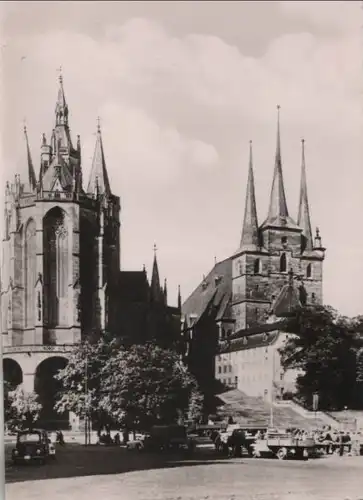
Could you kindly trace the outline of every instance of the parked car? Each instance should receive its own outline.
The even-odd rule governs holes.
[[[48,459],[55,459],[56,455],[56,451],[54,446],[51,442],[46,431],[42,430],[24,430],[17,432],[16,446],[12,451],[12,460],[14,464],[36,461],[43,465]]]
[[[128,449],[132,449],[150,451],[158,451],[156,452],[171,450],[181,450],[191,454],[194,451],[196,444],[195,440],[188,435],[186,427],[181,425],[161,425],[159,426],[153,426],[148,433],[143,435],[141,439],[137,439],[128,443]]]

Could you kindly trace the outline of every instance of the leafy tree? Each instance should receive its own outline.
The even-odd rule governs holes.
[[[72,352],[69,358],[67,366],[63,370],[59,371],[55,378],[61,381],[63,386],[56,403],[55,408],[59,413],[70,411],[74,413],[79,417],[84,418],[86,414],[101,428],[109,425],[110,419],[107,413],[100,407],[100,403],[103,389],[101,375],[102,370],[108,358],[117,346],[115,340],[110,340],[106,337],[102,337],[96,341],[87,341],[78,345]]]
[[[357,354],[357,348],[356,325],[349,319],[341,316],[332,308],[320,306],[307,307],[297,311],[295,315],[287,320],[285,327],[286,332],[293,334],[280,351],[283,369],[296,369],[302,372],[297,376],[297,396],[307,406],[311,407],[314,392],[319,394],[319,405],[321,409],[341,409],[345,406],[354,405],[354,388],[356,384]]]
[[[164,349],[151,343],[141,345],[134,345],[127,348],[122,347],[114,352],[102,369],[102,380],[103,394],[101,406],[112,419],[120,424],[125,423],[130,429],[140,428],[144,429],[156,423],[166,423],[177,422],[179,413],[187,411],[191,394],[196,386],[195,381],[182,363],[178,354],[172,350]]]
[[[42,406],[38,401],[38,397],[35,392],[25,392],[21,384],[15,390],[8,393],[9,402],[8,409],[8,424],[10,428],[25,429],[32,429],[39,418],[40,413]]]
[[[144,428],[156,422],[167,422],[176,421],[178,413],[188,410],[190,396],[197,391],[196,382],[181,362],[178,354],[174,351],[162,348],[152,343],[141,345],[121,345],[121,341],[106,336],[95,342],[86,342],[77,346],[72,353],[66,367],[57,374],[56,378],[62,382],[63,387],[55,407],[58,412],[71,411],[81,418],[85,417],[86,412],[99,427],[109,429],[111,424],[126,425],[131,429]],[[196,411],[196,400],[192,405]]]

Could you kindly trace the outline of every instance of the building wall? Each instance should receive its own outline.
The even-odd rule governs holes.
[[[246,348],[235,351],[218,354],[215,359],[215,378],[229,387],[235,387],[249,396],[263,398],[269,401],[273,398],[281,396],[283,391],[292,390],[295,386],[296,378],[298,374],[296,371],[288,370],[285,373],[281,365],[281,358],[278,351],[286,340],[288,336],[284,333],[279,333],[278,338],[273,344],[254,348],[248,348],[246,342]]]
[[[295,277],[299,278],[305,289],[307,303],[322,304],[322,257],[312,252],[301,254],[301,230],[268,229],[262,230],[262,242],[264,251],[259,252],[243,251],[235,255],[232,262],[232,307],[235,320],[235,331],[248,328],[256,324],[264,322],[272,304],[289,278],[288,274],[291,269]],[[310,272],[307,271],[310,265]]]

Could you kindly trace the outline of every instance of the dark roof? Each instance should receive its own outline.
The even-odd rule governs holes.
[[[131,301],[133,302],[138,301],[142,302],[148,300],[149,287],[146,275],[144,271],[120,271],[119,278],[118,294],[120,299],[123,301]]]
[[[216,318],[220,318],[222,310],[226,311],[228,302],[231,298],[232,284],[232,259],[229,258],[216,264],[205,278],[188,298],[182,306],[182,315],[188,316],[194,314],[197,316],[197,321],[201,318],[209,306],[214,306]]]

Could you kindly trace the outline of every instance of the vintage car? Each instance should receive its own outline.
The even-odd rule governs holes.
[[[142,438],[129,442],[127,448],[130,449],[161,452],[160,451],[176,450],[183,451],[190,453],[194,451],[196,444],[194,439],[187,434],[186,427],[181,425],[160,425],[156,426],[153,426],[148,433],[142,435]]]
[[[12,460],[14,464],[31,462],[32,461],[36,461],[43,465],[48,459],[55,459],[56,450],[48,436],[47,432],[43,430],[25,430],[17,432],[16,446],[12,451]]]

